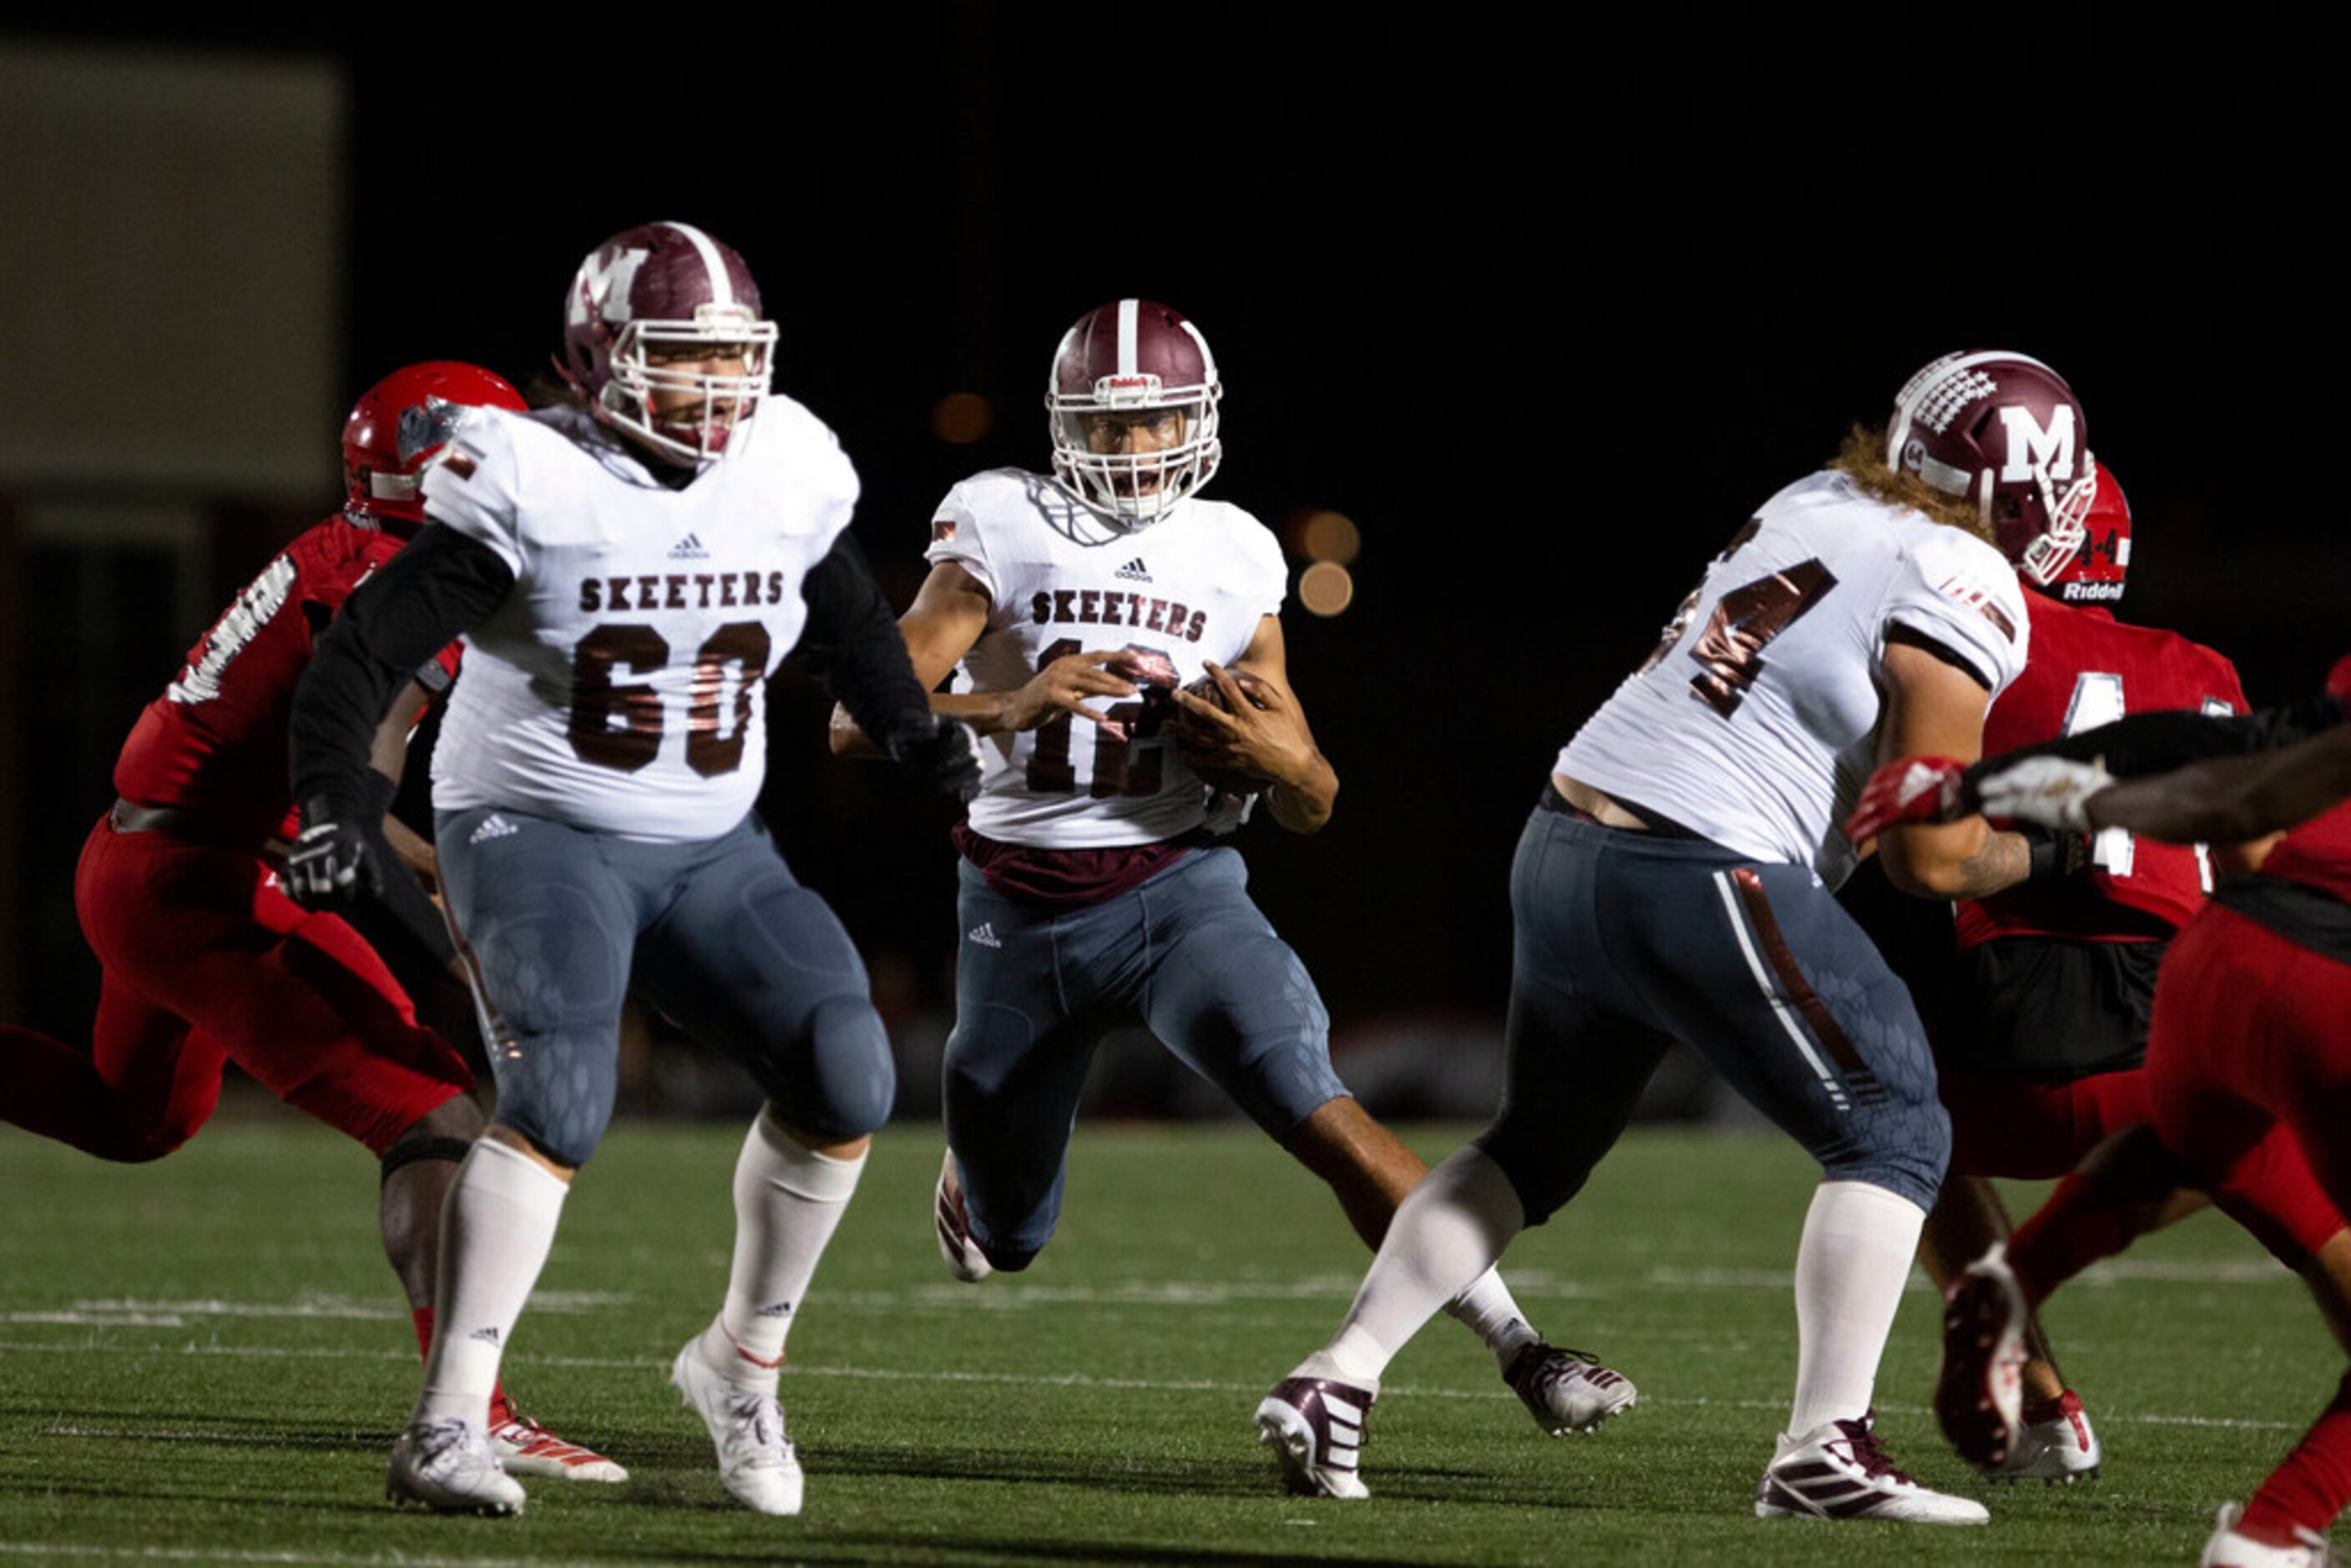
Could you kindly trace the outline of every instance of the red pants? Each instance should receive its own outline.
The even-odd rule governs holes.
[[[2150,1120],[2144,1069],[2134,1068],[2064,1082],[2035,1077],[1993,1077],[1943,1071],[1938,1087],[1954,1125],[1949,1175],[2045,1179],[2062,1176],[2114,1131]]]
[[[2351,966],[2314,953],[2222,906],[2210,904],[2185,927],[2164,962],[2147,1061],[2151,1116],[2165,1143],[2204,1175],[2218,1192],[2265,1182],[2279,1168],[2304,1163],[2335,1210],[2336,1227],[2351,1207]]]
[[[2167,956],[2158,989],[2147,1064],[2154,1123],[2164,1142],[2211,1181],[2217,1192],[2269,1180],[2286,1157],[2306,1165],[2339,1217],[2351,1211],[2351,965],[2318,955],[2224,907],[2210,904],[2185,927]],[[2351,1499],[2351,1376],[2344,1378],[2328,1409],[2252,1500],[2240,1528],[2276,1536],[2294,1525],[2324,1532]]]
[[[2237,1097],[2241,1062],[2229,1032],[2249,1016],[2245,977],[2222,980],[2195,1018],[2182,1018],[2179,1000],[2171,1002],[2170,1039],[2165,1042],[2167,997],[2179,998],[2208,978],[2175,967],[2168,956],[2157,994],[2154,1030],[2144,1067],[2070,1081],[1945,1074],[1939,1086],[1955,1129],[1950,1174],[2040,1180],[2063,1176],[2112,1133],[2153,1121],[2168,1145],[2195,1166],[2219,1205],[2290,1268],[2298,1269],[2345,1224],[2341,1200],[2321,1187],[2294,1134],[2251,1106],[2221,1111],[2205,1098],[2218,1082]],[[2318,965],[2345,969],[2225,911],[2216,911],[2271,944]],[[2327,1003],[2314,994],[2310,1005],[2351,1009],[2351,998]],[[2168,1081],[2170,1118],[2163,1108]],[[2202,1144],[2188,1142],[2190,1127]]]
[[[225,1062],[234,1061],[287,1103],[381,1153],[423,1115],[471,1087],[473,1077],[455,1050],[417,1021],[406,993],[367,944],[341,919],[304,910],[285,895],[270,868],[252,852],[196,844],[163,832],[118,832],[103,819],[85,843],[75,890],[82,928],[105,970],[90,1055],[87,1057],[26,1030],[2,1030],[12,1070],[0,1083],[0,1112],[20,1124],[113,1160],[152,1159],[183,1144],[214,1112]]]

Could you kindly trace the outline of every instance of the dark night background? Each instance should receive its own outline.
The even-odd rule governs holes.
[[[2332,46],[2259,12],[2158,34],[2126,8],[1950,13],[1934,27],[1855,10],[1724,23],[1704,9],[1416,16],[1409,25],[1358,24],[1333,7],[1202,11],[970,4],[720,18],[625,13],[305,24],[271,39],[80,30],[47,39],[327,56],[347,73],[347,342],[332,347],[350,394],[405,361],[458,356],[528,379],[555,342],[560,291],[584,252],[618,228],[668,216],[699,223],[745,253],[783,330],[778,384],[832,423],[866,481],[857,534],[898,603],[912,595],[931,503],[966,472],[1046,460],[1041,385],[1058,333],[1087,307],[1128,293],[1165,299],[1199,322],[1221,361],[1227,461],[1212,489],[1280,528],[1304,507],[1336,507],[1362,528],[1353,608],[1332,621],[1287,612],[1292,675],[1344,786],[1332,827],[1304,841],[1259,822],[1243,836],[1262,904],[1318,977],[1342,1031],[1402,1010],[1498,1014],[1508,967],[1508,856],[1554,750],[1635,660],[1749,508],[1827,456],[1852,421],[1876,421],[1907,372],[1947,349],[2006,346],[2048,360],[2074,382],[2095,451],[2126,483],[2139,542],[2125,618],[2175,627],[2234,656],[2256,702],[2313,684],[2343,646],[2351,550],[2330,501],[2341,403],[2343,110]],[[824,756],[821,697],[789,679],[776,691],[769,816],[800,874],[831,898],[868,952],[902,952],[915,991],[940,998],[955,939],[947,813],[888,775]],[[35,897],[62,896],[81,831],[110,794],[101,769],[23,862]],[[201,627],[183,626],[133,656],[116,737]],[[933,405],[955,391],[990,400],[993,433],[962,447],[930,434]],[[87,1017],[88,999],[46,968],[29,999],[61,1029]],[[221,567],[219,603],[258,565],[266,542]],[[318,411],[322,447],[339,433],[341,405]]]

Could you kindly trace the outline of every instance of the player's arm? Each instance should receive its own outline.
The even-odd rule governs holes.
[[[417,538],[356,589],[319,640],[297,691],[289,721],[291,775],[304,828],[287,862],[287,885],[297,900],[317,907],[345,904],[383,885],[368,835],[381,822],[397,785],[373,764],[377,736],[401,687],[457,636],[486,618],[513,587],[515,577],[504,559],[487,547],[451,529],[429,523]]]
[[[2337,724],[2332,729],[2284,750],[2249,757],[2211,759],[2160,775],[2113,784],[2088,795],[2083,806],[2093,828],[2118,827],[2162,841],[2241,841],[2294,826],[2351,795],[2351,724]]]
[[[1221,706],[1181,690],[1172,695],[1184,714],[1184,751],[1210,766],[1253,775],[1270,780],[1266,801],[1276,821],[1291,832],[1318,831],[1332,815],[1339,785],[1333,768],[1317,747],[1286,673],[1286,646],[1278,617],[1263,615],[1249,644],[1229,669],[1207,665],[1223,698]],[[1244,693],[1236,673],[1252,677],[1250,692]]]
[[[997,692],[950,694],[934,690],[987,632],[993,606],[987,588],[966,568],[951,560],[935,564],[897,628],[915,679],[928,692],[931,711],[962,721],[979,736],[1031,730],[1064,712],[1123,733],[1124,729],[1085,704],[1089,698],[1128,699],[1136,694],[1136,683],[1105,667],[1127,656],[1123,649],[1073,654],[1052,662],[1020,687]],[[873,756],[876,748],[851,712],[837,707],[831,722],[831,743],[836,756]]]
[[[2322,733],[2342,722],[2346,713],[2341,700],[2323,692],[2291,703],[2242,714],[2205,714],[2191,710],[2161,710],[2128,715],[2109,724],[2001,754],[1971,766],[1961,781],[1962,800],[1971,806],[1976,798],[1976,781],[1989,770],[2035,757],[2053,757],[2078,761],[2100,761],[2109,774],[2125,778],[2164,772],[2206,759],[2249,755],[2284,748]]]
[[[841,753],[842,727],[868,741],[869,754],[886,755],[965,800],[979,787],[979,764],[968,729],[935,715],[925,686],[917,677],[885,599],[854,542],[844,532],[802,583],[810,617],[799,650],[808,655],[836,698],[832,748]]]
[[[1991,694],[1973,669],[1914,632],[1889,625],[1884,660],[1886,713],[1879,731],[1879,763],[1923,756],[1970,761],[1980,755],[1983,721]],[[2032,870],[2031,846],[2020,832],[1994,831],[1979,816],[1945,823],[1910,822],[1886,828],[1877,839],[1886,874],[1897,888],[1914,895],[1946,900],[1984,897],[2026,880]]]
[[[402,778],[410,741],[432,697],[423,685],[413,680],[397,695],[376,732],[371,748],[370,768],[397,786]],[[395,817],[386,813],[380,825],[387,845],[429,894],[438,890],[437,856],[433,845]]]

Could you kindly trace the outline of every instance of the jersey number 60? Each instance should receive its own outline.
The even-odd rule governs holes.
[[[668,666],[671,652],[664,639],[650,625],[605,624],[585,635],[575,648],[569,736],[575,752],[584,762],[634,773],[654,760],[664,740],[665,719],[661,692],[649,683],[616,683],[616,667],[634,675],[649,675]],[[722,624],[695,652],[686,716],[686,762],[697,775],[707,778],[736,770],[742,762],[758,684],[765,678],[771,644],[764,623],[749,621]]]

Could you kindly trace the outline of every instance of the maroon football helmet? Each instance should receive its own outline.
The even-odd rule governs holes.
[[[1178,312],[1152,301],[1126,298],[1094,308],[1067,331],[1054,357],[1047,394],[1057,479],[1085,506],[1129,528],[1155,522],[1207,483],[1221,460],[1217,410],[1221,391],[1210,349],[1197,329]]]
[[[664,222],[633,228],[610,239],[584,259],[567,294],[561,371],[601,422],[618,427],[665,459],[686,465],[726,456],[733,431],[751,419],[770,386],[776,325],[761,318],[759,290],[739,254],[688,224]],[[664,363],[699,349],[715,357],[740,354],[744,368],[740,374],[713,374]]]
[[[350,510],[383,519],[420,527],[425,519],[420,491],[423,474],[437,459],[468,408],[495,407],[521,412],[528,406],[519,392],[504,379],[481,367],[460,361],[425,361],[399,370],[370,388],[355,403],[345,423],[341,444]]]
[[[2084,518],[2085,539],[2080,549],[2053,577],[2047,586],[2056,598],[2075,603],[2111,603],[2123,598],[2131,555],[2132,520],[2127,500],[2110,467],[2102,463],[2095,465],[2096,494]]]
[[[1994,350],[1946,354],[1915,374],[1901,389],[1887,429],[1886,466],[1917,475],[1937,490],[1974,502],[2002,551],[2029,580],[2046,586],[2079,549],[2085,536],[2084,518],[2097,489],[2080,404],[2064,381],[2045,364],[2021,354]]]

